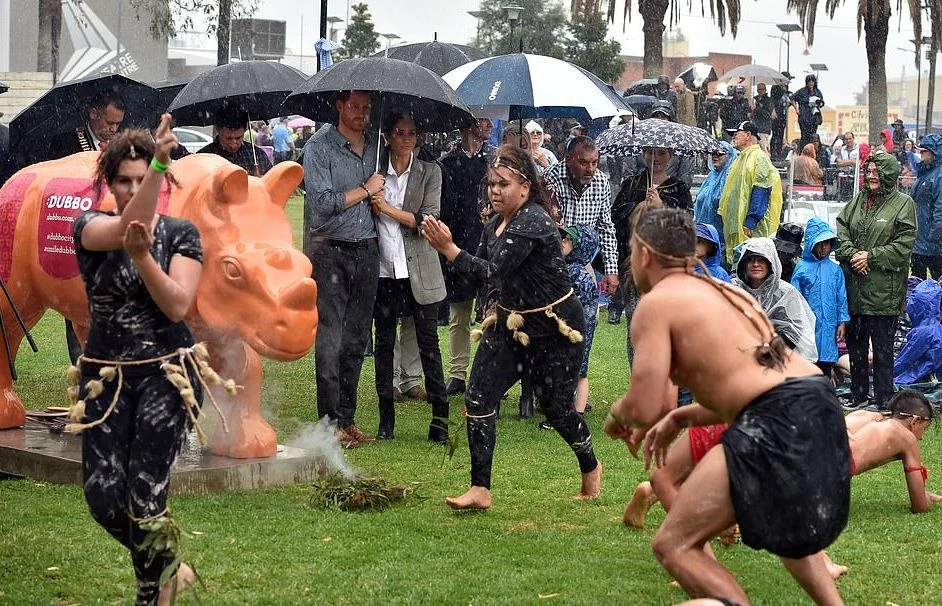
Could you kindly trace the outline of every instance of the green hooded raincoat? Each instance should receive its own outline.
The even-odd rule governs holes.
[[[836,220],[839,243],[835,255],[844,272],[847,291],[848,310],[851,315],[897,315],[902,312],[905,299],[910,257],[917,233],[916,211],[913,199],[898,190],[897,183],[901,166],[891,154],[878,152],[871,155],[868,161],[876,164],[881,186],[868,211],[867,202],[871,195],[866,185],[854,199],[841,211]],[[855,272],[850,265],[850,259],[856,251],[867,251],[869,255],[869,271],[866,276]]]

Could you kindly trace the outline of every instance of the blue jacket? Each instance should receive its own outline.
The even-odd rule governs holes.
[[[928,256],[942,256],[942,137],[936,134],[929,134],[924,137],[921,146],[931,150],[935,156],[933,162],[928,165],[920,161],[916,166],[917,177],[910,192],[915,203],[917,215],[917,236],[912,253]]]
[[[593,276],[589,274],[586,267],[598,253],[599,247],[599,240],[597,232],[594,227],[581,224],[572,226],[579,232],[579,237],[572,250],[565,258],[565,260],[575,294],[587,312],[597,309],[599,294],[599,288]]]
[[[719,200],[724,188],[729,170],[734,160],[738,156],[739,152],[733,148],[731,144],[724,141],[716,142],[725,149],[727,154],[724,164],[717,170],[709,159],[710,171],[700,187],[694,205],[695,222],[708,224],[714,226],[719,234],[723,233],[722,217],[718,214]]]
[[[909,384],[927,381],[931,373],[942,374],[942,323],[939,319],[940,305],[942,298],[942,286],[936,280],[925,280],[914,289],[907,303],[907,311],[913,326],[907,337],[907,341],[894,363],[894,382],[898,384]]]
[[[728,272],[720,265],[724,253],[723,248],[723,242],[719,235],[717,228],[710,224],[698,223],[696,227],[697,238],[706,240],[716,245],[716,253],[709,257],[703,259],[704,264],[712,277],[725,282],[731,282]],[[703,273],[697,265],[695,269],[697,273]]]
[[[815,315],[815,340],[818,353],[818,360],[824,362],[837,362],[839,355],[836,340],[837,325],[850,321],[844,276],[840,266],[828,257],[820,259],[813,254],[813,247],[820,242],[833,240],[836,249],[837,236],[825,221],[817,217],[813,217],[807,222],[802,257],[795,269],[791,282],[803,295]]]

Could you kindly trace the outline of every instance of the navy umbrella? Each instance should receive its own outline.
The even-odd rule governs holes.
[[[604,131],[596,140],[600,153],[615,156],[632,156],[641,155],[644,147],[655,147],[672,149],[675,155],[693,156],[722,149],[715,139],[702,129],[657,118],[651,118],[617,126]]]
[[[477,116],[507,120],[531,118],[562,118],[569,117],[587,121],[600,117],[631,113],[620,96],[592,73],[568,62],[545,56],[517,53],[480,60],[463,65],[445,75],[445,79]]]
[[[466,63],[485,58],[486,54],[478,49],[463,45],[445,43],[434,41],[429,42],[409,44],[389,48],[372,55],[376,57],[386,57],[418,64],[432,71],[441,76]]]
[[[385,113],[402,112],[410,114],[419,128],[427,132],[443,132],[469,125],[474,119],[467,107],[449,85],[439,76],[430,70],[414,63],[383,57],[370,57],[341,61],[319,72],[298,86],[285,101],[284,108],[287,113],[297,113],[319,122],[336,123],[338,116],[336,106],[337,93],[351,90],[366,91],[372,93],[372,108],[371,123],[379,127]]]
[[[245,61],[219,66],[197,76],[179,92],[167,110],[173,114],[175,124],[208,126],[213,123],[216,112],[226,106],[237,106],[247,111],[251,119],[268,119],[284,114],[281,105],[292,90],[305,81],[308,75],[290,66],[272,61]]]
[[[657,89],[658,80],[653,78],[644,78],[633,82],[626,88],[625,95],[654,95]]]

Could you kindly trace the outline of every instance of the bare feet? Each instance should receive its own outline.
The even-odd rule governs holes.
[[[591,500],[600,497],[601,488],[602,464],[599,460],[595,469],[587,473],[582,474],[581,487],[579,494],[573,499],[578,500]]]
[[[738,524],[734,524],[734,525],[720,533],[719,537],[721,544],[728,547],[738,543],[740,539],[740,533]]]
[[[637,486],[625,510],[623,517],[623,525],[639,528],[644,528],[646,515],[648,511],[658,499],[649,481],[643,481]]]
[[[822,552],[824,557],[826,566],[831,578],[836,580],[838,577],[847,572],[850,569],[846,566],[838,565],[834,563],[826,552]]]
[[[445,497],[445,503],[451,508],[457,510],[466,510],[470,509],[481,510],[488,510],[491,506],[491,495],[489,489],[479,486],[472,486],[467,492],[458,497]]]
[[[193,571],[187,564],[181,563],[177,570],[176,574],[168,581],[164,585],[161,590],[158,602],[158,606],[169,606],[174,589],[172,585],[175,582],[177,597],[189,586],[195,581],[195,575]]]

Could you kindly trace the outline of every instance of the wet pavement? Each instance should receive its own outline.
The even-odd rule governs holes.
[[[195,434],[190,433],[186,447],[178,457],[172,472],[171,494],[194,493],[210,493],[261,488],[278,485],[308,483],[327,469],[325,461],[308,450],[279,445],[276,455],[270,458],[236,459],[202,452]],[[47,427],[30,422],[23,428],[0,430],[0,480],[6,475],[23,476],[46,482],[81,485],[81,436],[50,431]]]

